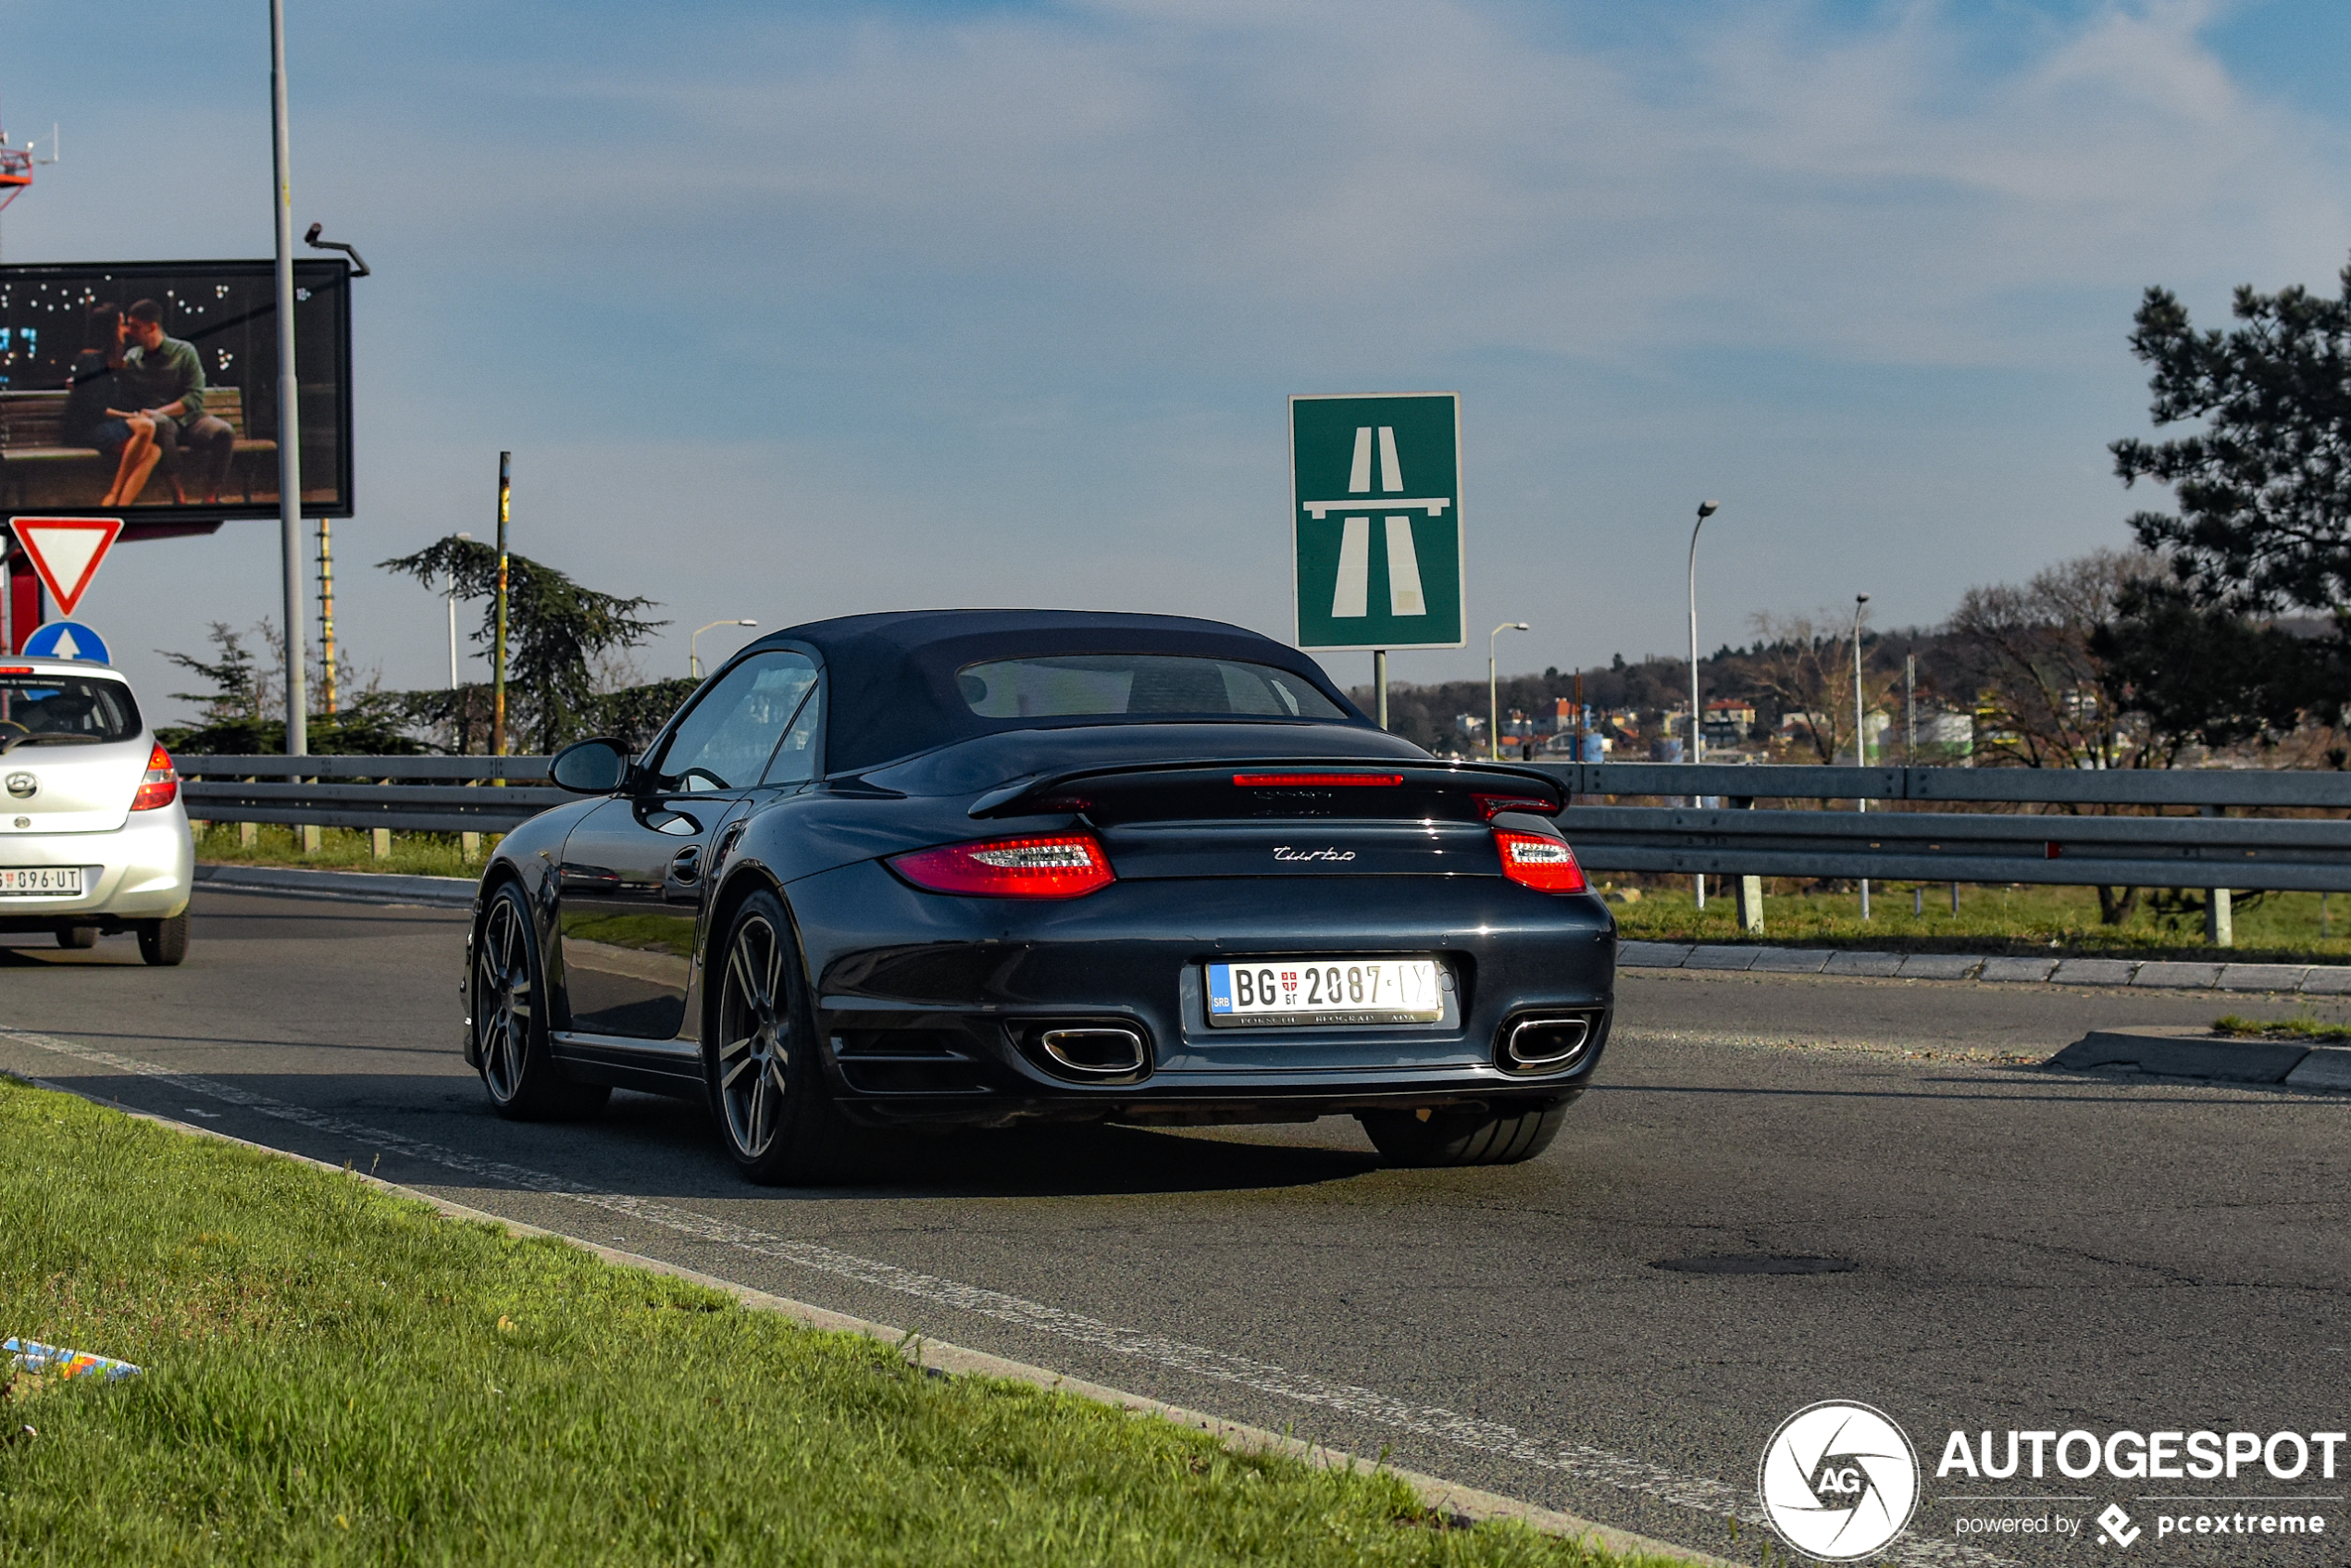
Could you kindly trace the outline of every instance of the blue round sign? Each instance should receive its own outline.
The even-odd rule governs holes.
[[[66,620],[44,624],[28,637],[21,649],[24,656],[106,664],[111,664],[109,653],[103,640],[94,630],[81,623]]]

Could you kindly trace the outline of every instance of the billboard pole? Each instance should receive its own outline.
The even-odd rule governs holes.
[[[298,390],[296,372],[289,142],[282,0],[270,0],[276,280],[278,343],[278,394],[281,544],[284,609],[287,755],[307,754],[305,632],[306,621],[301,511]]]

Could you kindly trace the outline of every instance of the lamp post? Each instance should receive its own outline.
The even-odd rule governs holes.
[[[305,590],[301,566],[302,502],[291,199],[290,153],[282,0],[271,0],[269,10],[275,230],[275,271],[280,490],[284,616],[286,754],[300,756],[307,753],[307,713]]]
[[[737,626],[754,628],[759,623],[753,619],[720,619],[699,628],[690,639],[690,678],[700,679],[703,673],[697,652],[698,639],[702,632],[724,626]]]
[[[1717,502],[1709,498],[1698,506],[1689,548],[1688,566],[1690,714],[1688,760],[1693,763],[1703,761],[1702,710],[1700,703],[1698,625],[1695,587],[1695,560],[1699,533],[1706,519],[1719,509]],[[1706,877],[1702,872],[1694,877],[1695,907],[1702,912],[1706,904]],[[1693,796],[1693,806],[1702,804],[1702,797]]]
[[[1856,724],[1856,769],[1867,766],[1866,736],[1864,722],[1862,655],[1860,636],[1863,610],[1872,596],[1865,593],[1857,595],[1853,627],[1854,673],[1854,695]],[[1870,920],[1870,882],[1866,877],[1860,880],[1860,915],[1864,923]],[[1867,812],[1867,796],[1857,794],[1857,811]]]
[[[449,573],[449,584],[446,597],[447,606],[449,666],[449,687],[454,691],[459,688],[459,660],[457,641],[456,597],[457,579],[454,563]],[[458,541],[471,542],[472,536],[467,532],[460,532],[454,536]]]
[[[1489,635],[1489,760],[1499,761],[1499,708],[1496,644],[1499,632],[1506,629],[1529,630],[1529,623],[1509,622],[1498,625]]]
[[[1698,623],[1695,585],[1695,561],[1699,533],[1705,520],[1718,510],[1718,503],[1710,499],[1702,502],[1698,507],[1690,542],[1688,562],[1689,645],[1691,707],[1689,761],[1696,763],[1703,760],[1702,714],[1699,691]]]

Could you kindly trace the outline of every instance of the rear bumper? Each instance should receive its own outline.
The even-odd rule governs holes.
[[[177,803],[161,809],[132,814],[121,828],[105,832],[0,836],[0,866],[82,866],[85,890],[78,897],[0,896],[0,932],[50,931],[65,927],[93,926],[116,931],[136,922],[175,916],[188,908],[193,882],[193,841],[183,806]]]
[[[1561,1103],[1583,1093],[1603,1052],[1612,1001],[1614,922],[1597,897],[1540,894],[1494,876],[1350,876],[1126,880],[1085,899],[1038,903],[920,893],[869,862],[798,880],[787,889],[806,952],[827,1071],[846,1110],[863,1121],[998,1124],[1032,1119],[1113,1119],[1172,1122],[1286,1120],[1369,1109]],[[1208,1024],[1203,965],[1240,958],[1360,958],[1433,956],[1450,984],[1447,1018],[1437,1025],[1227,1029]],[[1057,1065],[1039,1044],[1044,1030],[1063,1027],[1131,1029],[1143,1048],[1138,1071],[1088,1076]],[[1529,1016],[1582,1019],[1589,1031],[1585,1048],[1549,1070],[1509,1071],[1498,1052],[1505,1030]]]

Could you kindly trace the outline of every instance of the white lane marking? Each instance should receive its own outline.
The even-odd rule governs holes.
[[[1372,452],[1372,427],[1357,427],[1355,432],[1349,487],[1350,495],[1369,492]]]
[[[1168,1367],[1321,1408],[1582,1480],[1601,1483],[1768,1530],[1768,1521],[1748,1494],[1718,1480],[1685,1475],[1587,1444],[1557,1444],[1500,1423],[1287,1370],[1279,1365],[1114,1325],[1092,1316],[740,1226],[666,1203],[586,1185],[556,1175],[473,1155],[167,1067],[44,1035],[0,1027],[1,1039],[150,1079],[289,1123],[540,1194],[564,1197],[680,1234]],[[1963,1543],[1904,1538],[1885,1554],[1926,1568],[2020,1568],[2013,1561]]]
[[[1400,493],[1405,487],[1398,456],[1393,427],[1378,427],[1378,437],[1383,492]]]
[[[1343,518],[1341,541],[1331,615],[1333,618],[1359,618],[1367,616],[1370,528],[1369,516],[1350,516]]]
[[[1385,519],[1392,616],[1397,617],[1424,616],[1427,612],[1409,516],[1387,516]]]

